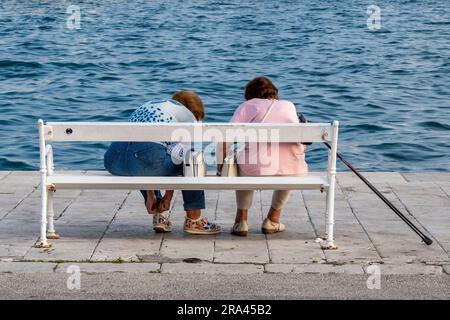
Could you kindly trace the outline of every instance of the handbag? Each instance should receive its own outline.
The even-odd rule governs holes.
[[[226,156],[224,160],[222,169],[221,174],[222,177],[237,177],[238,175],[238,167],[236,157],[236,153],[233,146],[229,151]]]
[[[203,151],[198,151],[194,149],[187,149],[184,154],[183,169],[183,175],[186,177],[202,177],[206,176],[207,168],[206,163],[204,159]]]
[[[240,174],[239,173],[236,156],[239,153],[244,149],[244,146],[238,147],[240,148],[235,148],[234,145],[228,151],[224,160],[222,169],[221,174],[222,177],[236,177]],[[275,103],[274,99],[262,119],[261,122],[262,124],[266,120]],[[253,119],[249,122],[251,123],[255,120]]]

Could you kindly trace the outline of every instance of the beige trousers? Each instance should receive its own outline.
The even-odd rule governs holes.
[[[237,208],[243,210],[248,210],[252,205],[254,190],[236,190],[236,198]],[[275,190],[272,196],[272,200],[271,204],[272,208],[279,210],[288,202],[290,194],[290,190]],[[239,170],[239,176],[247,176],[243,172]]]

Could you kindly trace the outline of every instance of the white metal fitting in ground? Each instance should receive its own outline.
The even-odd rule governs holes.
[[[42,249],[51,248],[52,246],[52,244],[51,244],[46,241],[41,241],[37,242],[34,246],[36,248],[44,248]]]
[[[331,241],[325,241],[321,242],[321,249],[324,250],[337,250],[338,248],[334,243],[333,241],[329,242]]]
[[[50,232],[48,233],[47,234],[47,239],[55,240],[60,239],[60,236],[55,232]]]

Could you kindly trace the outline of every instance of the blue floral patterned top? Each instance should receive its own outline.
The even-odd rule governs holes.
[[[149,101],[145,103],[133,112],[130,118],[130,122],[149,123],[162,123],[185,122],[197,122],[195,116],[183,105],[177,101],[173,100],[160,100],[156,101]],[[171,155],[175,163],[179,163],[182,162],[185,146],[179,143],[163,142],[159,142],[167,148],[167,152]]]
[[[132,113],[130,120],[132,122],[147,122],[154,123],[161,122],[165,123],[178,122],[196,122],[196,118],[194,116],[187,108],[177,101],[173,100],[161,100],[157,101],[149,101],[145,103]]]

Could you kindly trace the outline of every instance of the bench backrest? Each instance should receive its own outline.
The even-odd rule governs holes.
[[[328,159],[328,176],[335,175],[336,171],[336,158],[338,135],[338,120],[331,123],[295,123],[291,124],[267,123],[238,124],[222,123],[141,123],[119,122],[51,122],[45,123],[40,119],[38,123],[40,138],[40,149],[41,171],[51,173],[53,169],[53,158],[51,145],[46,142],[61,141],[109,142],[116,141],[161,141],[184,142],[297,142],[329,142],[331,146]]]
[[[103,122],[50,122],[46,124],[42,123],[43,135],[45,141],[160,141],[187,142],[313,142],[332,142],[335,135],[333,130],[333,126],[337,127],[337,123],[332,124],[322,123],[294,124],[274,124],[270,123],[252,124],[208,123],[157,123]]]

